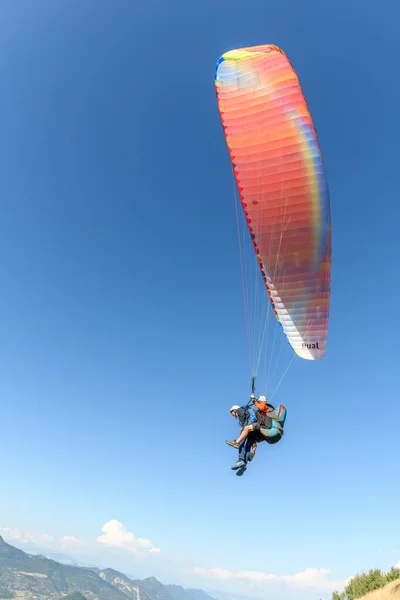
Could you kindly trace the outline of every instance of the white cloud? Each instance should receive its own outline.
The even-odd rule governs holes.
[[[117,547],[142,556],[159,553],[160,549],[157,547],[148,539],[136,537],[134,533],[127,531],[119,521],[115,520],[111,520],[103,525],[102,530],[103,534],[97,537],[96,541],[104,546],[111,547]],[[89,544],[71,535],[66,535],[62,537],[57,537],[49,535],[45,533],[31,532],[23,532],[19,530],[0,526],[0,535],[3,535],[6,540],[11,542],[15,541],[22,545],[32,543],[39,547],[50,549],[78,549]]]
[[[65,536],[59,539],[60,544],[64,547],[73,547],[86,545],[86,542],[80,540],[74,536]]]
[[[46,545],[48,546],[54,544],[54,537],[49,535],[45,533],[29,532],[22,532],[19,530],[0,526],[0,534],[6,538],[10,540],[17,540],[21,543],[34,543],[40,545]]]
[[[160,549],[154,546],[150,540],[136,537],[135,533],[128,532],[120,522],[114,519],[104,524],[101,530],[105,533],[97,537],[97,542],[104,545],[121,548],[125,550],[139,554],[140,553],[159,553]]]
[[[336,581],[326,578],[330,574],[330,570],[323,568],[307,568],[303,571],[290,575],[279,575],[270,573],[255,571],[231,571],[220,568],[208,569],[197,567],[192,570],[194,574],[211,579],[228,580],[240,580],[248,583],[253,587],[268,582],[286,583],[297,587],[314,589],[318,591],[331,591],[337,589],[342,589],[346,585],[348,580]]]
[[[31,543],[46,548],[65,548],[66,546],[79,545],[84,545],[85,543],[73,536],[66,536],[59,538],[43,533],[29,531],[27,532],[23,532],[19,530],[0,526],[0,534],[10,541],[17,541],[22,544],[27,544]]]

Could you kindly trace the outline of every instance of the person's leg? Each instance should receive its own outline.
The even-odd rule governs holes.
[[[231,446],[237,448],[239,448],[242,443],[247,437],[250,432],[254,430],[252,425],[246,425],[242,431],[242,432],[237,440],[226,440],[226,443]]]
[[[251,462],[254,458],[256,453],[257,447],[256,434],[248,436],[248,440],[250,440],[249,447],[250,445],[249,453],[247,459],[248,462]]]
[[[246,464],[252,461],[254,457],[253,447],[256,445],[254,440],[255,436],[254,433],[250,433],[248,437],[246,439],[244,443],[245,445],[245,453],[246,451],[245,460]]]
[[[250,424],[252,425],[249,425],[245,426],[241,434],[237,440],[236,441],[236,442],[239,446],[248,436],[250,432],[254,431],[254,425]]]
[[[249,419],[249,423],[243,429],[239,437],[235,440],[226,440],[226,443],[232,447],[239,448],[242,443],[248,436],[252,432],[258,429],[258,425],[256,416],[256,412],[254,408],[255,407],[251,407],[249,411],[250,414]]]
[[[238,456],[238,460],[243,462],[246,463],[247,463],[247,439],[240,444],[239,449]]]
[[[257,432],[251,432],[247,437],[242,443],[239,448],[239,459],[235,466],[231,468],[236,471],[236,476],[242,476],[247,468],[247,463],[252,461],[254,457],[256,451],[257,443]],[[254,425],[255,429],[257,429],[257,424]]]
[[[249,436],[243,441],[239,447],[238,460],[236,464],[232,469],[235,470],[247,465],[249,455],[250,455],[253,443],[252,436]]]
[[[246,468],[247,458],[247,438],[239,447],[238,459],[236,463],[232,468],[232,470],[237,470],[242,468]]]
[[[240,467],[236,467],[236,476],[242,476],[247,468],[247,463],[252,460],[251,455],[252,448],[254,443],[254,434],[250,434],[242,443],[240,447],[239,454],[244,457],[242,461],[238,461],[237,465]]]

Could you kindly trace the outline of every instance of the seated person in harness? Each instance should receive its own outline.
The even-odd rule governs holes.
[[[256,434],[256,441],[265,441],[271,444],[278,442],[282,437],[284,432],[283,428],[287,412],[284,406],[275,407],[267,403],[265,396],[261,396],[257,399],[253,399],[253,404],[256,408],[254,413],[255,419],[249,420],[248,424],[242,429],[241,434],[237,440],[227,441],[227,444],[236,448],[240,447],[250,434]]]
[[[239,476],[243,475],[247,467],[247,463],[253,460],[256,450],[256,440],[259,435],[255,432],[249,432],[244,441],[236,446],[239,450],[238,462],[232,467],[232,470],[236,470],[236,474]],[[251,404],[242,407],[235,405],[230,408],[230,412],[234,418],[238,419],[241,431],[243,432],[246,426],[255,424],[257,423],[256,410]],[[231,443],[228,440],[227,443]]]

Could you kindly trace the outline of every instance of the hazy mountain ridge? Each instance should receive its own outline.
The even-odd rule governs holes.
[[[32,555],[6,543],[0,535],[0,591],[9,594],[15,592],[19,600],[67,600],[71,599],[102,600],[215,600],[201,590],[189,590],[177,585],[164,585],[154,577],[139,580],[131,579],[122,573],[110,568],[104,569],[85,567],[62,563],[41,555]]]

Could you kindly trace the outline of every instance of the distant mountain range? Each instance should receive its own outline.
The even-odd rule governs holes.
[[[188,600],[216,600],[203,591],[187,589],[177,585],[164,585],[153,577],[141,580],[134,580],[121,573],[110,568],[102,570],[97,568],[82,567],[71,564],[64,564],[40,555],[29,554],[6,543],[0,535],[0,599],[37,600]]]

